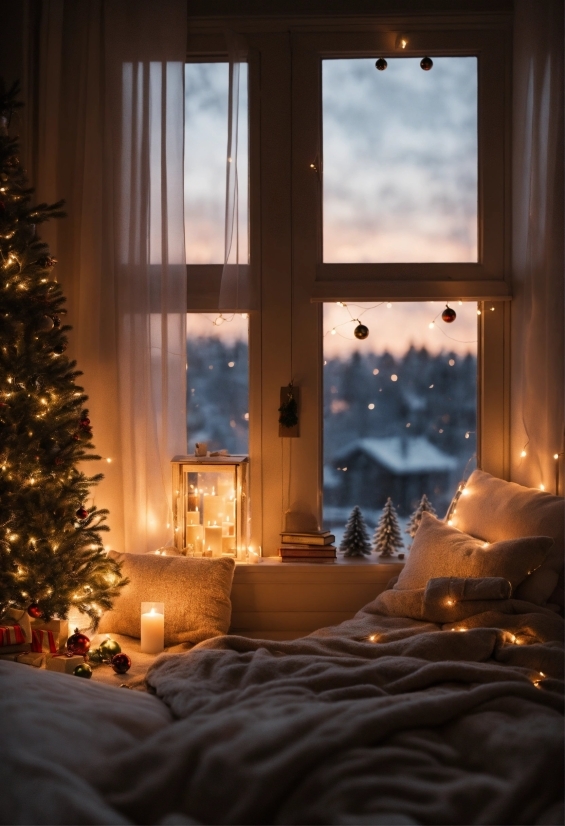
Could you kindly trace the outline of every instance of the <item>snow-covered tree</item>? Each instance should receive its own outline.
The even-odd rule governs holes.
[[[344,556],[349,557],[370,555],[371,551],[370,540],[365,521],[359,506],[355,506],[352,511],[348,519],[345,532],[340,547],[340,551],[344,552]]]
[[[410,518],[405,532],[412,538],[415,536],[421,521],[423,512],[427,512],[435,516],[437,515],[435,510],[428,498],[426,494],[423,494],[419,504],[412,514]]]
[[[382,557],[390,557],[394,555],[396,551],[403,547],[403,542],[400,528],[395,508],[390,497],[387,500],[375,531],[373,539],[373,549]]]

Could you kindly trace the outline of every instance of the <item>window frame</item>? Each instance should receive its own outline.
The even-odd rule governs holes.
[[[479,302],[477,466],[504,479],[509,471],[509,301],[511,297],[509,264],[510,228],[510,17],[487,14],[472,20],[397,18],[282,20],[242,18],[228,22],[247,39],[249,71],[249,160],[250,268],[257,286],[258,308],[249,313],[249,415],[251,541],[269,555],[276,555],[286,509],[314,516],[321,526],[323,484],[322,301],[423,300],[474,300]],[[477,54],[479,58],[479,193],[485,206],[479,221],[480,250],[485,250],[485,232],[496,238],[497,254],[485,264],[376,265],[321,264],[321,188],[310,166],[319,157],[321,108],[321,55],[372,56],[378,51],[391,54],[398,33],[409,33],[415,54]],[[222,19],[192,21],[188,52],[188,60],[227,59]],[[281,439],[278,434],[279,389],[292,379],[301,388],[300,439]],[[485,66],[496,67],[496,93],[484,112]],[[209,275],[219,283],[221,265],[200,266],[204,293]],[[485,166],[484,154],[490,139],[497,149]],[[491,199],[485,177],[499,181]],[[200,308],[190,305],[190,310],[214,310],[209,296]],[[319,101],[316,117],[312,116],[312,96]]]

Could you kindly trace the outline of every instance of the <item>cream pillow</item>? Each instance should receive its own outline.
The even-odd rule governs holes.
[[[451,519],[453,526],[475,537],[491,542],[533,536],[551,536],[555,543],[543,564],[520,586],[515,596],[540,604],[547,602],[555,588],[564,563],[565,504],[563,498],[496,478],[483,471],[475,470],[471,475],[465,488],[466,493],[460,497],[454,514]]]
[[[394,588],[400,590],[425,588],[430,579],[440,577],[502,577],[510,582],[514,590],[527,576],[529,572],[543,563],[553,543],[551,537],[531,537],[494,543],[485,547],[485,543],[440,521],[428,513],[424,512],[406,563]]]
[[[209,559],[122,553],[112,551],[109,555],[122,565],[122,576],[129,578],[129,584],[125,585],[115,603],[114,608],[103,615],[97,631],[105,633],[111,632],[140,638],[141,602],[164,602],[164,614],[165,646],[187,642],[195,644],[203,640],[228,633],[231,619],[231,603],[230,596],[235,564],[232,558]]]

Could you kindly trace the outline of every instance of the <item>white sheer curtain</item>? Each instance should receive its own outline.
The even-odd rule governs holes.
[[[184,65],[186,50],[186,0],[82,0],[48,0],[41,4],[41,41],[38,76],[45,79],[39,90],[37,188],[40,199],[66,198],[68,217],[49,230],[49,239],[59,260],[57,272],[68,298],[69,321],[73,326],[70,349],[83,372],[96,448],[105,460],[87,466],[86,471],[104,470],[106,478],[95,492],[96,504],[110,508],[110,547],[133,552],[146,552],[172,541],[170,460],[174,454],[186,452],[186,275],[184,244],[183,154],[184,150]]]
[[[555,492],[559,477],[559,493],[563,493],[564,411],[564,269],[563,238],[563,3],[558,0],[515,0],[513,119],[513,245],[512,254],[514,299],[512,303],[511,478],[519,483]]]
[[[225,30],[225,36],[228,49],[229,69],[228,128],[226,165],[225,239],[224,246],[224,263],[222,274],[218,307],[221,310],[251,310],[256,308],[257,299],[254,293],[248,258],[242,256],[240,227],[242,205],[247,203],[247,198],[240,198],[244,188],[248,188],[248,181],[239,177],[240,167],[247,169],[247,164],[241,164],[240,152],[248,149],[240,146],[240,89],[242,81],[242,66],[247,60],[247,47],[241,36],[232,30]],[[246,228],[248,221],[242,221]]]

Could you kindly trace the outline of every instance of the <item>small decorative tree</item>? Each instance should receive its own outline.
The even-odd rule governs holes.
[[[369,555],[371,552],[370,539],[364,518],[359,506],[355,506],[352,511],[348,519],[345,532],[340,547],[340,551],[344,552],[344,556],[351,557]]]
[[[394,555],[396,551],[403,547],[401,532],[395,508],[390,497],[387,500],[375,531],[373,539],[373,549],[379,554],[381,558],[390,557]]]
[[[435,510],[428,498],[426,494],[423,494],[419,504],[412,514],[410,518],[405,532],[413,539],[421,522],[423,512],[427,512],[434,516],[437,515]]]

